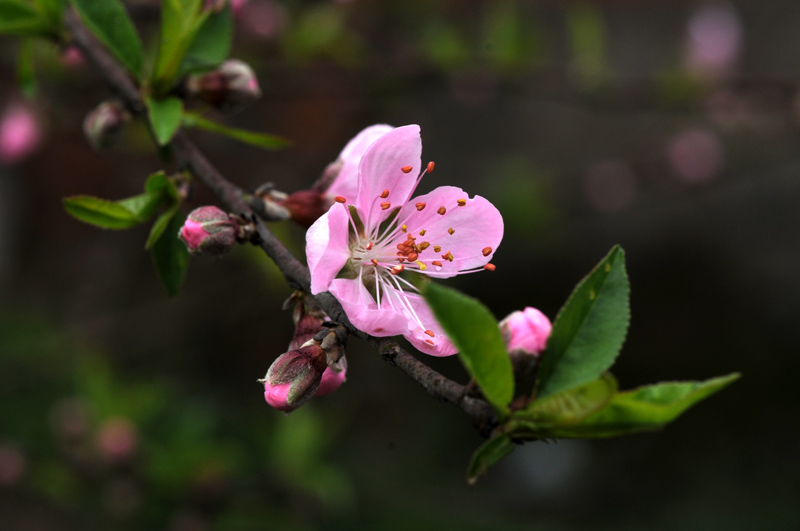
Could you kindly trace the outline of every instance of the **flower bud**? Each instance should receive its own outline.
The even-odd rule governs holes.
[[[119,100],[109,100],[101,103],[86,116],[83,123],[83,130],[89,142],[95,150],[101,150],[111,147],[119,138],[126,124],[130,121],[131,117]]]
[[[184,241],[191,253],[198,253],[209,256],[220,256],[230,251],[236,243],[239,230],[239,224],[222,210],[213,206],[203,206],[191,212],[178,235]]]
[[[264,395],[268,404],[281,411],[289,412],[301,406],[314,396],[320,386],[323,375],[327,368],[326,354],[319,345],[312,341],[308,345],[296,350],[288,352],[278,357],[270,367],[263,381],[265,389]]]
[[[508,349],[510,353],[518,352],[535,356],[539,356],[545,348],[552,329],[550,321],[543,313],[533,307],[528,307],[521,311],[513,312],[500,322],[500,328]]]
[[[229,59],[221,64],[216,70],[200,75],[191,77],[187,80],[186,87],[190,95],[226,112],[235,112],[253,103],[261,97],[261,91],[256,77],[251,67],[242,61],[234,59]]]
[[[13,164],[26,158],[38,147],[42,140],[42,129],[36,114],[27,105],[14,103],[8,106],[0,115],[0,164]]]
[[[314,395],[316,397],[323,396],[331,393],[338,389],[346,380],[346,376],[347,364],[346,359],[344,356],[335,364],[326,368],[323,374],[318,388]]]

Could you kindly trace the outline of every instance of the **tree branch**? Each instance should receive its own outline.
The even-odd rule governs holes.
[[[470,417],[481,434],[487,437],[497,422],[493,409],[484,401],[467,396],[465,387],[443,376],[415,358],[391,339],[373,337],[355,328],[350,322],[338,301],[328,292],[316,295],[316,300],[331,319],[345,325],[349,332],[365,341],[378,352],[385,361],[398,368],[418,383],[431,395],[440,400],[452,403],[459,407]],[[225,178],[205,157],[183,131],[179,131],[172,140],[171,147],[181,166],[186,167],[209,188],[233,213],[245,215],[254,219],[260,239],[259,245],[278,267],[289,285],[295,289],[310,292],[310,274],[308,268],[297,259],[254,213],[244,192]],[[96,69],[109,87],[122,101],[131,113],[147,120],[147,110],[139,90],[127,73],[84,26],[72,10],[67,10],[65,21],[75,43]]]

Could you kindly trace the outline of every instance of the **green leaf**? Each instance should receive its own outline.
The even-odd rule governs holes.
[[[578,386],[596,379],[613,364],[623,344],[629,323],[629,285],[625,268],[624,251],[616,245],[609,253],[575,289],[557,317],[546,350],[542,355],[537,396],[544,397]]]
[[[532,422],[541,427],[563,426],[577,424],[586,417],[604,407],[614,396],[617,390],[617,383],[615,378],[607,372],[602,377],[587,384],[536,400],[525,409],[514,413],[513,417]]]
[[[171,220],[178,210],[180,204],[176,203],[175,205],[160,215],[153,224],[144,248],[149,250],[159,239],[168,227]]]
[[[21,36],[38,36],[50,34],[52,28],[48,22],[34,7],[22,2],[14,0],[0,0],[0,34],[7,34]]]
[[[737,372],[728,375],[711,379],[701,382],[667,382],[646,386],[633,390],[619,393],[602,409],[588,416],[578,425],[551,430],[553,437],[575,438],[608,437],[643,431],[658,429],[675,419],[693,405],[719,391],[740,377]]]
[[[291,142],[283,137],[228,127],[203,117],[195,113],[186,113],[184,116],[184,125],[186,126],[221,134],[242,142],[266,149],[280,149],[291,145]]]
[[[40,12],[48,19],[54,28],[60,28],[63,19],[64,5],[67,0],[35,0],[35,4]]]
[[[431,283],[425,288],[423,293],[435,316],[459,351],[459,357],[480,388],[487,401],[497,410],[501,417],[507,414],[509,404],[513,398],[514,384],[512,365],[496,320],[491,313],[482,303],[455,290]]]
[[[27,39],[23,41],[18,58],[17,71],[17,79],[20,90],[27,98],[35,98],[36,88],[36,82],[34,68],[33,43],[32,39]]]
[[[183,110],[183,101],[176,97],[170,97],[160,100],[147,97],[145,101],[149,111],[149,117],[152,130],[157,141],[162,146],[168,144],[180,126]]]
[[[141,76],[143,57],[142,46],[135,28],[120,0],[71,0],[81,18],[86,26],[133,75],[137,80]]]
[[[163,195],[159,194],[144,193],[118,201],[117,204],[125,208],[135,216],[139,223],[143,223],[152,217],[162,204],[164,199]]]
[[[183,225],[185,218],[181,215],[174,215],[163,232],[162,237],[158,238],[152,248],[152,252],[157,271],[170,296],[176,296],[184,280],[189,261],[189,253],[185,245],[178,239],[178,233]]]
[[[180,201],[177,188],[172,180],[167,177],[163,171],[159,171],[149,176],[145,186],[146,193],[153,194],[161,194],[173,201]]]
[[[203,24],[209,17],[209,11],[201,11],[201,3],[197,0],[166,0],[162,2],[160,43],[153,75],[153,86],[155,94],[162,94],[172,87],[179,73],[179,69],[187,53]]]
[[[178,78],[195,71],[211,69],[215,67],[225,60],[229,56],[233,35],[233,19],[231,14],[230,5],[220,12],[212,14],[203,20],[184,57],[179,69]]]
[[[103,228],[112,229],[126,229],[138,225],[141,221],[133,212],[121,204],[89,196],[75,196],[62,199],[67,212],[78,220]]]
[[[467,480],[470,485],[474,485],[481,476],[493,465],[509,454],[514,450],[515,446],[506,434],[497,434],[477,449],[473,455],[470,461],[467,472]]]

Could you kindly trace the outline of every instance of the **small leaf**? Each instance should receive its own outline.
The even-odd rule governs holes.
[[[18,58],[17,73],[17,79],[20,90],[27,98],[34,98],[36,93],[36,82],[34,68],[33,43],[32,39],[27,39],[23,41]]]
[[[230,6],[228,6],[220,12],[212,14],[203,20],[186,53],[180,66],[178,77],[200,70],[207,70],[215,67],[225,60],[229,56],[233,34],[233,21]]]
[[[152,227],[145,245],[145,249],[150,249],[159,239],[165,231],[173,217],[178,210],[180,204],[176,203],[173,207],[164,212],[157,218]]]
[[[607,437],[657,429],[672,421],[693,405],[719,391],[740,377],[737,372],[728,375],[711,379],[701,382],[667,382],[646,386],[633,390],[619,393],[602,409],[590,415],[577,425],[552,430],[552,437],[576,438]]]
[[[140,224],[140,219],[124,205],[90,196],[75,196],[62,199],[67,212],[78,220],[103,228],[112,229],[127,229]]]
[[[160,100],[147,97],[145,101],[149,111],[149,117],[152,130],[157,141],[162,146],[168,144],[180,126],[183,110],[183,101],[176,97],[170,97]]]
[[[489,467],[495,464],[514,450],[515,446],[506,434],[497,434],[477,449],[473,455],[470,461],[467,472],[467,480],[470,485],[474,485],[481,476],[487,471]]]
[[[180,200],[177,189],[173,181],[167,177],[163,171],[159,171],[149,176],[145,186],[145,192],[152,194],[161,194],[174,201],[178,201]]]
[[[33,7],[25,3],[14,0],[0,0],[0,34],[7,34],[21,36],[37,36],[46,35],[51,32],[51,26],[45,18]]]
[[[187,127],[192,127],[224,135],[242,142],[266,149],[280,149],[291,145],[291,142],[283,137],[228,127],[203,117],[198,114],[187,114],[184,117],[184,125]]]
[[[138,79],[141,75],[143,60],[142,46],[135,28],[120,0],[71,0],[86,27],[102,42],[106,45],[111,53]]]
[[[184,280],[189,261],[189,253],[185,244],[179,240],[178,233],[183,225],[185,218],[181,215],[174,215],[161,236],[151,248],[157,271],[170,296],[176,296]]]
[[[512,365],[499,329],[498,323],[487,308],[482,303],[455,290],[431,283],[424,289],[424,295],[435,316],[459,351],[459,357],[480,388],[487,401],[503,416],[508,413],[508,406],[513,397],[514,385]]]
[[[537,425],[546,427],[576,424],[589,415],[603,408],[614,396],[617,390],[617,383],[615,378],[607,373],[600,378],[590,383],[536,400],[529,405],[525,410],[515,412],[514,416],[535,422]]]
[[[575,289],[567,302],[561,310],[554,324],[552,333],[542,359],[539,375],[538,396],[543,397],[578,386],[596,379],[613,364],[623,344],[629,323],[629,285],[625,268],[624,251],[617,245]]]

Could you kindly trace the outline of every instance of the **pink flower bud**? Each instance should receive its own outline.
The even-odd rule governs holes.
[[[83,130],[89,142],[95,150],[105,149],[112,146],[119,138],[125,126],[130,120],[131,116],[120,102],[116,100],[109,100],[103,102],[90,112],[85,118],[83,124]]]
[[[301,406],[315,395],[320,385],[323,374],[327,367],[326,354],[319,345],[312,343],[309,345],[286,353],[278,357],[269,369],[263,381],[265,389],[264,395],[268,404],[281,411],[289,412]]]
[[[189,77],[185,86],[190,95],[226,112],[235,112],[253,103],[261,97],[261,91],[255,74],[250,66],[242,61],[234,59],[229,59],[221,64],[217,69],[202,75]]]
[[[320,384],[314,396],[317,397],[323,396],[331,393],[337,390],[346,380],[347,363],[346,358],[342,357],[339,362],[332,367],[331,366],[327,367],[323,373]]]
[[[138,444],[138,437],[136,428],[131,421],[125,418],[118,417],[109,419],[102,424],[96,438],[96,444],[101,453],[106,460],[114,462],[124,461],[131,457],[136,451]]]
[[[222,210],[213,206],[203,206],[191,212],[178,235],[184,242],[192,253],[198,253],[209,256],[218,256],[227,253],[235,246],[239,229],[238,223],[232,219]]]
[[[40,143],[42,138],[41,129],[36,116],[29,107],[21,104],[11,104],[0,117],[0,163],[11,164],[22,160],[32,153]]]
[[[537,356],[545,349],[552,327],[549,319],[540,311],[529,306],[522,311],[516,311],[507,316],[499,325],[507,346],[510,353],[521,352]]]

